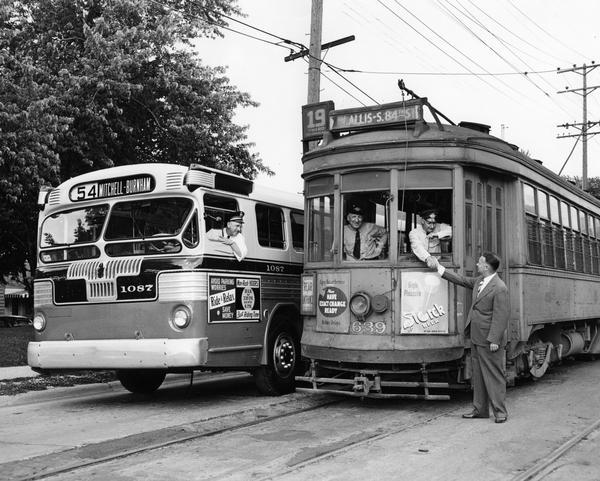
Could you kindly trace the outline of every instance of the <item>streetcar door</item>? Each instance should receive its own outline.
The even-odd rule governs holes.
[[[500,275],[508,286],[508,261],[506,255],[504,217],[505,193],[504,184],[501,180],[484,177],[478,173],[465,172],[464,183],[464,255],[462,265],[465,275],[470,276],[477,275],[476,265],[477,259],[482,253],[488,251],[496,253],[501,259]],[[470,305],[470,293],[465,290],[467,297],[465,305]]]

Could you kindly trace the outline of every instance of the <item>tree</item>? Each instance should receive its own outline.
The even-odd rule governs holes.
[[[0,273],[24,273],[27,259],[33,269],[36,265],[37,194],[41,185],[55,185],[75,175],[108,166],[148,162],[163,162],[187,165],[198,162],[253,178],[260,172],[272,173],[252,150],[246,136],[247,127],[235,125],[232,119],[236,108],[258,105],[249,96],[230,85],[223,69],[204,66],[192,47],[192,40],[200,35],[216,37],[227,16],[241,13],[232,0],[0,0]]]
[[[593,196],[598,199],[600,199],[600,177],[593,177],[588,179],[588,192]],[[582,188],[582,180],[580,176],[572,176],[564,175],[563,178],[568,181],[580,188]]]

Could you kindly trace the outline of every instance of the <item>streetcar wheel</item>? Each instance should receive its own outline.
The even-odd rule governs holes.
[[[295,391],[295,375],[300,363],[300,347],[299,336],[296,329],[289,322],[283,322],[275,326],[269,336],[269,354],[268,365],[259,367],[254,373],[255,382],[258,389],[263,395],[277,396]]]
[[[131,369],[129,370],[118,370],[116,374],[118,379],[124,388],[133,393],[142,394],[147,394],[152,393],[158,389],[164,380],[166,375],[166,372],[162,370],[148,369]]]

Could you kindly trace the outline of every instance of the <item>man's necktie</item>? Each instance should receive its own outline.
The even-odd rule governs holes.
[[[478,288],[477,294],[478,296],[481,292],[483,288],[484,281],[482,281],[484,280],[480,281]]]
[[[353,257],[356,259],[360,259],[361,246],[360,233],[358,229],[356,231],[354,246],[353,249]]]

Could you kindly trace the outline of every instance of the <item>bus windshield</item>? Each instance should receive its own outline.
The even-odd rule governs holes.
[[[141,239],[158,236],[173,236],[179,234],[193,207],[192,199],[180,198],[163,198],[116,203],[110,215],[105,235],[105,240]]]
[[[109,205],[100,205],[79,209],[66,211],[54,214],[45,219],[42,226],[41,233],[40,247],[42,248],[94,242],[98,240],[107,216]]]

